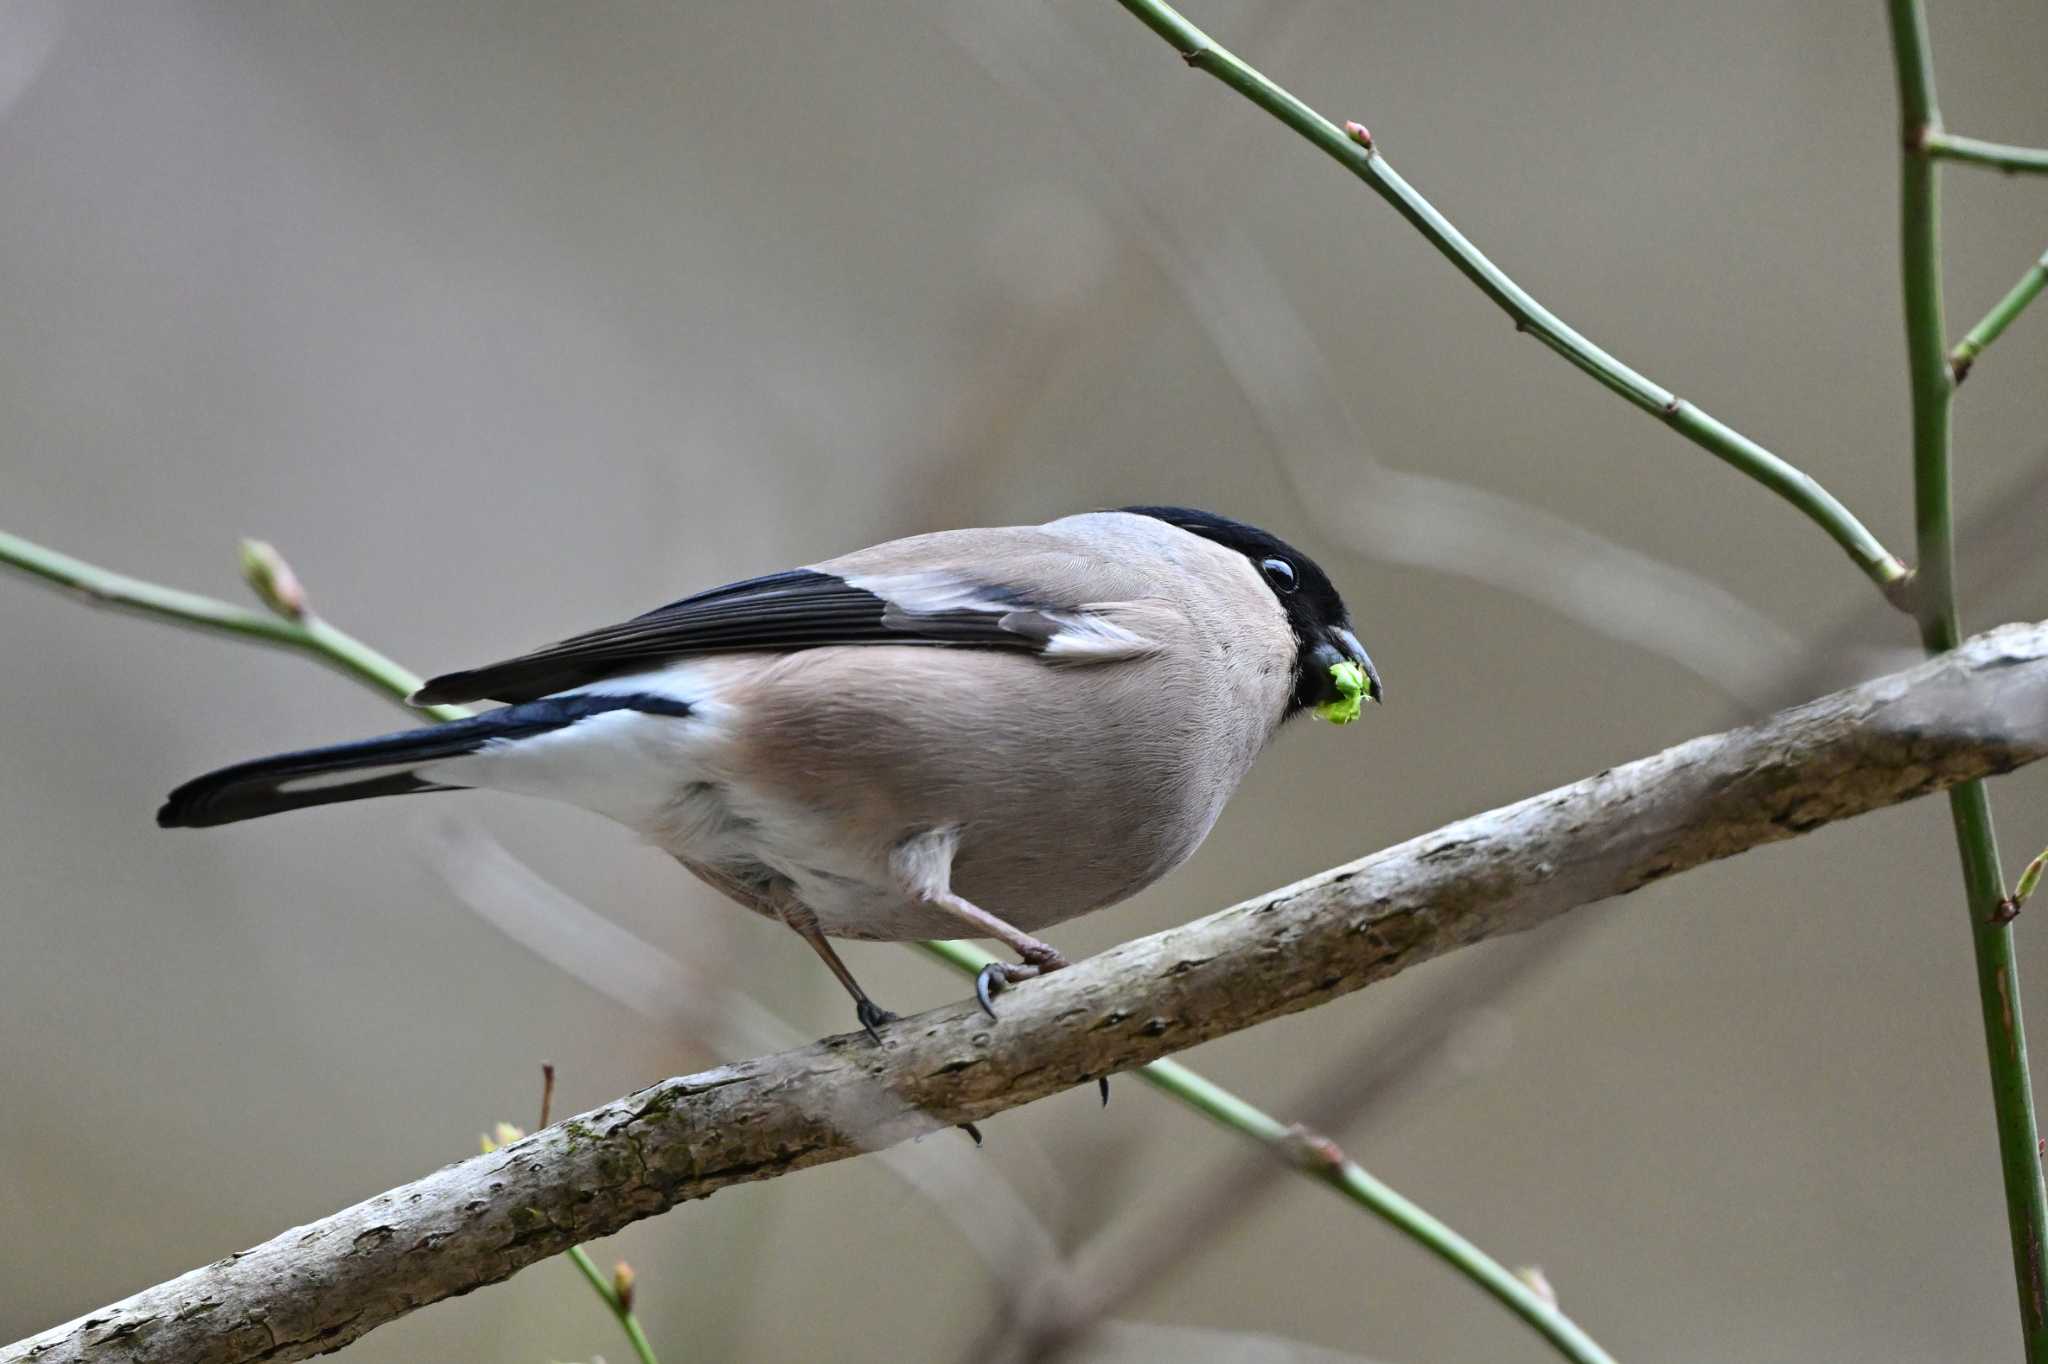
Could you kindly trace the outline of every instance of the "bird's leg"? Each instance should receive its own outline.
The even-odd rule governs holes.
[[[815,951],[835,977],[854,999],[857,1020],[873,1041],[880,1043],[880,1024],[895,1021],[897,1015],[875,1004],[867,995],[819,928],[813,915],[785,899],[778,907],[785,922]]]
[[[855,1000],[857,1018],[863,1028],[877,1045],[881,1044],[880,1024],[896,1021],[897,1015],[875,1004],[865,993],[812,918],[806,913],[793,919],[786,913],[785,920],[813,949]],[[956,1124],[979,1148],[983,1143],[983,1137],[977,1126],[970,1122]],[[1105,1079],[1103,1102],[1107,1102],[1107,1083]]]
[[[994,1019],[993,996],[1008,984],[1028,979],[1066,967],[1070,962],[1057,950],[951,892],[938,892],[922,896],[926,903],[951,913],[973,928],[976,935],[996,939],[1016,951],[1021,959],[1019,963],[990,962],[976,977],[976,997],[985,1013]],[[1103,1076],[1098,1081],[1102,1104],[1107,1105],[1109,1094],[1108,1076]]]
[[[976,995],[983,1009],[993,1018],[992,996],[1009,984],[1029,979],[1068,966],[1068,960],[1053,947],[1025,933],[950,891],[930,891],[923,896],[925,902],[954,916],[970,927],[974,935],[998,940],[1017,953],[1021,960],[1016,963],[993,962],[983,968],[976,980]]]

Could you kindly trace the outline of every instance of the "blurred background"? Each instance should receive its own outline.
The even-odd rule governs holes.
[[[1364,188],[1102,0],[918,0],[911,4],[0,3],[0,524],[108,567],[234,598],[237,537],[276,541],[324,614],[425,673],[484,661],[723,582],[931,527],[1024,522],[1143,499],[1223,509],[1309,547],[1347,592],[1392,702],[1353,731],[1292,725],[1192,864],[1134,902],[1061,930],[1083,954],[1754,713],[1805,640],[1904,649],[1911,636],[1834,546],[1788,508],[1530,342]],[[787,931],[739,912],[599,818],[497,797],[358,805],[195,835],[152,826],[166,789],[225,761],[393,728],[389,704],[305,660],[101,613],[9,576],[0,608],[0,1340],[33,1332],[464,1156],[496,1119],[532,1125],[541,1059],[559,1067],[558,1115],[751,1050],[701,1018],[773,1015],[804,1037],[846,1026],[841,991]],[[1540,1263],[1570,1312],[1621,1359],[2010,1358],[2018,1337],[1968,938],[1945,808],[1930,800],[1711,867],[1574,916],[1576,941],[1344,1140],[1361,1162],[1510,1264]],[[1911,548],[1892,75],[1879,5],[1201,0],[1190,16],[1323,111],[1367,123],[1394,164],[1543,301],[1625,359],[1803,465],[1902,553]],[[956,1359],[1007,1291],[948,1217],[974,1178],[1004,1185],[1062,1248],[1185,1199],[1239,1144],[1128,1080],[1104,1112],[1082,1091],[994,1120],[965,1184],[933,1200],[874,1158],[719,1194],[592,1248],[635,1265],[648,1332],[671,1359]],[[1130,1357],[1541,1360],[1547,1348],[1464,1282],[1328,1191],[1292,1180],[1123,1311]],[[650,1014],[501,934],[450,883],[450,816],[645,943],[741,992]],[[551,1262],[373,1333],[348,1358],[539,1361],[629,1354],[567,1263]],[[1283,1114],[1471,964],[1455,960],[1189,1054],[1197,1068]],[[2048,139],[2048,27],[2016,0],[1941,0],[1931,8],[1943,112],[1960,133]],[[1957,485],[1965,516],[2019,506],[2041,486],[2048,317],[2030,316],[1988,353],[1959,397]],[[2048,245],[2042,185],[1961,169],[1946,174],[1948,293],[1959,333]],[[2048,615],[2038,518],[1967,568],[1969,625]],[[960,998],[964,983],[903,949],[853,944],[850,965],[899,1011]],[[2048,837],[2048,770],[1996,783],[2009,874]],[[2048,1019],[2048,950],[2021,924],[2027,1005]]]

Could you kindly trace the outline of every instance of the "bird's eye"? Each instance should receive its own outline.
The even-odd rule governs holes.
[[[1281,558],[1269,558],[1262,561],[1260,565],[1262,571],[1277,591],[1290,593],[1298,585],[1295,570],[1289,562]]]

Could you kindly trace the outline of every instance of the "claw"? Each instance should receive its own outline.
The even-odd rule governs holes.
[[[1037,954],[1039,960],[1018,963],[990,962],[977,973],[975,992],[981,1007],[992,1020],[996,1017],[991,999],[1009,984],[1035,978],[1049,971],[1065,966],[1066,960],[1048,948]]]
[[[980,1148],[983,1144],[983,1137],[975,1124],[970,1122],[964,1122],[957,1125],[958,1129],[967,1134],[973,1141],[976,1147]]]
[[[1109,1100],[1109,1077],[1105,1075],[1098,1078],[1098,1083],[1102,1106],[1106,1107]]]
[[[861,1026],[876,1044],[880,1046],[882,1039],[879,1029],[881,1024],[896,1021],[897,1015],[876,1005],[864,996],[856,1001],[856,1016]]]

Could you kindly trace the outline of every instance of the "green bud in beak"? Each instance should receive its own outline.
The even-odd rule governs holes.
[[[1356,663],[1346,661],[1332,664],[1329,670],[1333,683],[1339,694],[1337,699],[1320,703],[1313,710],[1318,717],[1338,725],[1350,724],[1360,718],[1362,702],[1367,690],[1367,678],[1363,669]]]

